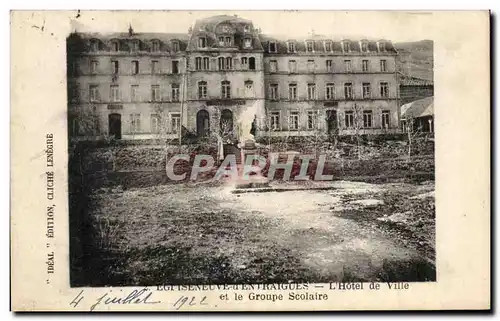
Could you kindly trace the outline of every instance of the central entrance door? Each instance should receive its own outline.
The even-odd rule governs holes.
[[[108,118],[109,134],[110,136],[115,138],[116,139],[121,139],[121,116],[120,114],[112,113],[114,114],[109,114]]]
[[[233,115],[232,111],[228,109],[224,109],[221,113],[220,124],[220,129],[222,136],[229,135],[233,135]]]
[[[327,128],[328,134],[334,134],[338,127],[337,120],[337,111],[335,110],[327,110],[326,112]]]

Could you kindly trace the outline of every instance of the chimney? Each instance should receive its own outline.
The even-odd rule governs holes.
[[[129,36],[133,36],[134,32],[132,27],[130,23],[129,25],[129,29],[128,30]]]

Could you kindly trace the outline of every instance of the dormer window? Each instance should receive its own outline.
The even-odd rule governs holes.
[[[309,52],[314,52],[314,42],[312,41],[307,41],[306,44],[306,51]]]
[[[276,53],[277,51],[277,43],[275,42],[270,42],[269,45],[269,52],[272,53]]]
[[[325,52],[331,52],[332,50],[332,42],[330,41],[325,41],[324,46]]]
[[[204,37],[199,37],[198,40],[198,47],[201,48],[206,48],[206,38]]]
[[[386,51],[386,43],[384,42],[379,42],[379,51],[384,52]]]
[[[232,38],[230,36],[226,36],[225,39],[225,46],[231,46],[232,44]]]
[[[172,47],[172,51],[174,52],[178,52],[179,50],[179,42],[177,41],[172,41],[171,43]]]
[[[366,41],[362,41],[361,44],[361,51],[364,52],[368,52],[368,42]]]
[[[346,52],[350,52],[350,42],[348,41],[344,41],[343,44],[343,51]]]
[[[131,46],[130,48],[132,52],[136,52],[139,51],[139,42],[138,40],[134,40],[131,42]]]
[[[219,46],[224,46],[224,36],[219,36],[218,39]]]
[[[94,39],[90,41],[90,50],[93,52],[97,52],[99,49],[99,41],[96,39]]]
[[[244,29],[244,32],[250,32],[250,26],[249,25],[245,25],[243,29]]]
[[[118,41],[113,41],[111,44],[111,50],[114,52],[118,52],[119,50],[119,45]]]
[[[247,48],[251,48],[252,46],[252,39],[250,38],[245,38],[244,41],[244,47]]]
[[[289,41],[287,44],[288,48],[288,52],[291,53],[295,53],[296,51],[296,43],[292,41]]]
[[[152,52],[159,52],[160,50],[160,45],[159,41],[156,40],[152,42]]]

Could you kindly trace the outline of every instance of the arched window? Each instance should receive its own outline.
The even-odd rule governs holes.
[[[222,81],[221,84],[221,97],[224,99],[230,99],[231,97],[231,86],[229,81]]]
[[[250,57],[249,60],[249,69],[251,70],[255,70],[256,68],[255,63],[255,59],[254,57]]]

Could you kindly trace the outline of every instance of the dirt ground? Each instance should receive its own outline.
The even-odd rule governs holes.
[[[318,191],[298,191],[232,194],[232,186],[206,186],[170,185],[124,190],[117,188],[100,190],[91,196],[89,207],[89,224],[94,232],[88,242],[81,272],[89,276],[79,282],[89,285],[139,285],[225,283],[315,282],[356,281],[433,281],[436,277],[434,262],[434,183],[414,184],[397,183],[379,184],[340,181],[328,183],[333,189]]]

